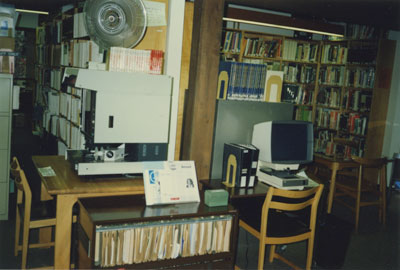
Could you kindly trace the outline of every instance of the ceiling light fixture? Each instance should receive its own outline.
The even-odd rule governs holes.
[[[338,37],[344,37],[344,31],[342,26],[328,23],[324,22],[318,22],[302,19],[278,15],[246,10],[234,8],[228,8],[226,16],[222,18],[225,21],[263,26],[305,32],[323,35],[326,35]]]
[[[33,10],[21,9],[15,9],[15,11],[25,13],[31,13],[35,14],[48,15],[49,13],[50,12],[40,11]]]
[[[265,23],[258,22],[245,20],[235,19],[223,17],[223,20],[233,22],[250,24],[262,26],[279,28],[283,29],[290,30],[305,32],[323,35],[326,35],[338,37],[344,37],[344,35],[343,34],[339,34],[321,31],[308,29],[300,28],[289,26],[279,25],[275,24]]]

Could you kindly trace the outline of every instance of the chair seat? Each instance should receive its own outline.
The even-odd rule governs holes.
[[[48,201],[39,201],[32,204],[31,211],[31,216],[30,220],[34,221],[35,220],[47,219],[51,218],[55,218],[56,209],[55,208],[55,203],[52,199]],[[24,204],[23,204],[18,205],[18,206],[22,215],[24,212]]]
[[[267,235],[269,237],[288,237],[297,235],[305,233],[310,231],[309,226],[305,223],[299,220],[297,216],[290,214],[292,213],[279,212],[273,209],[270,209],[268,218]],[[258,231],[260,231],[261,219],[262,206],[264,201],[255,199],[253,200],[249,200],[245,203],[233,203],[238,210],[240,219]]]

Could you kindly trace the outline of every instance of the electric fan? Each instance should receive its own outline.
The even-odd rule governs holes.
[[[147,18],[145,6],[141,0],[87,0],[84,5],[84,13],[86,29],[90,38],[99,45],[100,49],[107,49],[114,46],[119,47],[131,48],[137,45],[143,37],[145,33],[147,24]]]

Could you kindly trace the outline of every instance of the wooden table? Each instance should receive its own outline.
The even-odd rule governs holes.
[[[316,156],[315,155],[314,162],[315,162],[317,166],[322,166],[321,165],[331,170],[331,176],[330,181],[328,198],[327,213],[331,213],[331,212],[335,190],[337,172],[346,168],[353,168],[357,167],[357,164],[351,160],[336,159],[332,159]]]
[[[248,198],[253,197],[265,197],[268,191],[269,187],[269,185],[262,183],[258,181],[255,183],[254,187],[250,188],[242,188],[228,187],[223,184],[222,185],[222,180],[202,180],[201,183],[203,185],[203,189],[223,189],[227,190],[229,194],[229,198],[232,199]]]
[[[54,264],[54,269],[70,269],[70,264],[71,235],[72,219],[72,208],[79,198],[83,198],[104,196],[144,194],[143,179],[139,178],[133,179],[129,178],[99,179],[94,179],[88,180],[77,175],[69,162],[65,160],[64,156],[33,156],[32,159],[36,168],[51,167],[55,172],[56,176],[52,177],[45,177],[41,176],[42,184],[42,190],[53,196],[57,196],[56,219],[55,241]]]

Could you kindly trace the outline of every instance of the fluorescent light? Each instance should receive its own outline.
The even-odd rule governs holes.
[[[25,13],[32,13],[37,14],[48,15],[49,13],[50,12],[40,11],[33,10],[21,9],[15,9],[15,11]]]
[[[317,34],[333,36],[340,37],[344,37],[344,35],[340,34],[327,32],[309,29],[300,28],[296,27],[282,25],[266,23],[239,19],[223,17],[223,20],[233,22],[250,24],[262,26],[279,28],[284,29],[298,31],[313,33]]]

